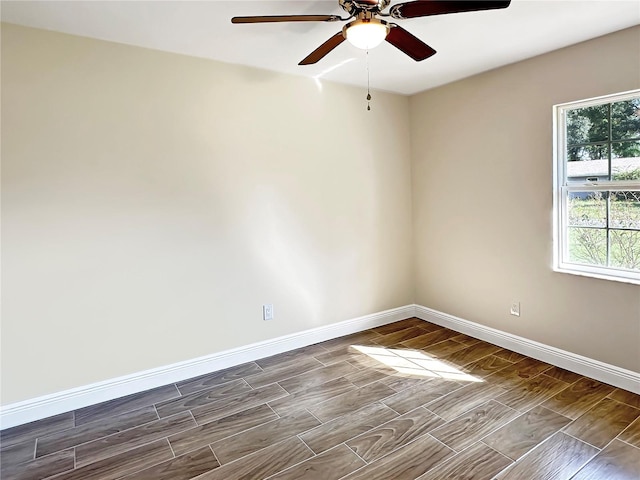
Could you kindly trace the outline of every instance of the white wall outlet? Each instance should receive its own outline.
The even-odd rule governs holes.
[[[268,320],[272,320],[274,315],[273,305],[271,304],[264,304],[263,307],[263,320],[267,321]]]
[[[520,316],[520,302],[516,301],[517,302],[512,302],[510,310],[510,314],[514,316]]]

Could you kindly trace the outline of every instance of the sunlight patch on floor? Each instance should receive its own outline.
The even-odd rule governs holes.
[[[407,349],[388,348],[373,346],[352,345],[352,347],[380,363],[395,370],[400,373],[415,376],[447,379],[452,380],[470,382],[483,382],[483,380],[463,372],[457,368],[444,362],[430,356],[423,352]]]

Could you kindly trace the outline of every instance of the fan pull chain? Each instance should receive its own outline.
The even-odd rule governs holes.
[[[366,59],[367,79],[367,110],[369,111],[371,110],[370,105],[371,96],[370,91],[370,82],[369,61],[369,51],[367,48],[366,53]]]

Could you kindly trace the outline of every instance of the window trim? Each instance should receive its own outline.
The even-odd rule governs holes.
[[[566,132],[564,118],[566,110],[581,108],[627,100],[640,96],[640,89],[597,97],[584,100],[553,105],[553,264],[552,271],[640,285],[640,272],[638,273],[613,267],[602,267],[566,262],[568,243],[566,236],[568,191],[585,191],[585,188],[592,191],[610,191],[623,190],[640,191],[640,181],[619,181],[603,180],[592,182],[566,182]]]

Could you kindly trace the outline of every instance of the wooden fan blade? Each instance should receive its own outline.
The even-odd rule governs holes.
[[[390,15],[394,18],[399,19],[412,18],[436,15],[474,11],[508,8],[511,0],[416,0],[418,1],[407,2],[394,5],[390,10]]]
[[[385,40],[412,58],[416,61],[421,61],[435,54],[435,50],[404,29],[396,25],[394,25],[390,30]]]
[[[345,40],[342,32],[339,32],[333,36],[321,45],[304,59],[298,65],[307,65],[316,63],[320,60],[331,51]]]
[[[301,22],[310,21],[329,22],[342,20],[341,16],[333,15],[281,15],[279,16],[250,16],[232,17],[231,22],[235,24],[252,23],[288,22]]]

